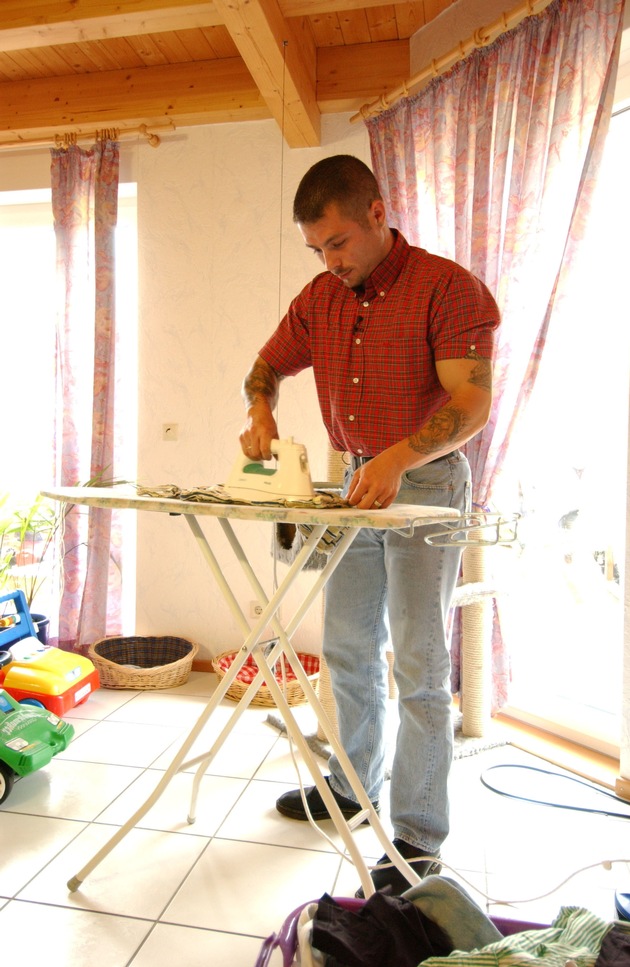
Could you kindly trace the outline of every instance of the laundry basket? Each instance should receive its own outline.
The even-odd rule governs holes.
[[[282,967],[293,967],[297,963],[295,959],[297,951],[297,931],[299,916],[308,903],[303,903],[291,912],[286,918],[279,931],[268,936],[263,942],[256,961],[253,967],[270,967],[272,959],[277,966],[281,960]],[[537,922],[518,921],[495,917],[491,917],[494,924],[503,936],[513,935],[525,930],[543,929],[545,925]],[[337,898],[337,902],[347,910],[358,912],[366,901],[353,898]],[[277,949],[278,956],[273,955]]]
[[[302,687],[287,657],[276,662],[274,672],[276,681],[282,690],[288,705],[293,706],[305,703],[306,699]],[[254,658],[250,654],[226,691],[226,697],[238,702],[246,692],[259,670]],[[320,656],[304,653],[296,653],[311,685],[315,688],[319,677],[320,663]],[[230,668],[238,652],[228,650],[212,659],[213,669],[219,678],[223,678]],[[267,685],[264,681],[249,704],[260,706],[275,707],[275,702]],[[265,644],[274,645],[273,641]]]
[[[90,646],[88,654],[98,671],[101,686],[116,689],[164,689],[183,684],[188,680],[194,658],[199,646],[184,638],[169,636],[149,637],[111,637],[101,639]]]

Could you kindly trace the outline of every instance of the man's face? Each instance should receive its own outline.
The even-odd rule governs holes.
[[[322,219],[312,223],[299,223],[299,228],[307,246],[315,252],[327,270],[337,277],[349,288],[355,288],[363,283],[386,256],[391,248],[393,241],[386,223],[383,203],[377,200],[373,202],[368,212],[365,224],[361,224],[340,212],[337,205],[333,203],[326,208]]]

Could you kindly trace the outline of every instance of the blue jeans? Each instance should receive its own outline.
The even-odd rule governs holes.
[[[394,674],[398,692],[399,726],[391,775],[390,812],[395,837],[431,853],[437,852],[449,832],[447,783],[453,748],[451,712],[450,663],[446,626],[451,597],[460,571],[461,549],[455,545],[446,548],[431,546],[423,540],[428,530],[421,525],[410,539],[390,530],[362,529],[326,586],[323,650],[329,669],[337,710],[340,740],[371,802],[378,799],[383,782],[386,746],[385,722],[388,696],[388,671],[385,649],[390,636],[394,654]],[[399,503],[454,507],[464,512],[470,509],[470,467],[464,455],[458,451],[404,475],[397,499]],[[335,756],[330,757],[331,787],[344,796],[355,798]],[[352,474],[347,472],[346,487]]]

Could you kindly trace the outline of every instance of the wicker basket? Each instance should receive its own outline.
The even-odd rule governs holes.
[[[303,704],[306,700],[302,686],[297,680],[293,668],[285,657],[284,666],[285,673],[283,678],[283,662],[277,661],[275,668],[275,678],[283,692],[289,706]],[[225,696],[237,702],[242,698],[258,671],[258,666],[250,654],[227,690]],[[298,658],[312,686],[316,686],[319,676],[320,661],[319,656],[298,652]],[[219,678],[223,678],[233,662],[237,652],[229,651],[216,656],[212,661],[213,669]],[[275,702],[267,685],[264,681],[252,699],[251,705],[275,707]]]
[[[197,645],[183,638],[165,636],[161,637],[117,637],[103,638],[90,646],[88,653],[99,674],[100,684],[106,688],[123,689],[164,689],[183,684],[188,680],[194,658],[198,650]]]

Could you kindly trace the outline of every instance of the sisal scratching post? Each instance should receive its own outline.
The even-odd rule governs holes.
[[[329,446],[327,456],[327,482],[336,486],[342,487],[345,473],[349,462],[345,452],[335,451]]]
[[[318,698],[329,720],[334,732],[336,738],[339,738],[336,706],[332,690],[329,670],[327,664],[322,657],[320,660],[320,668],[318,686]],[[317,738],[324,743],[327,739],[320,723],[318,721]]]
[[[465,548],[463,555],[463,583],[453,603],[462,607],[461,687],[462,732],[465,736],[482,737],[491,714],[491,651],[493,616],[493,593],[485,591],[486,581],[487,549],[482,546],[470,545]]]

